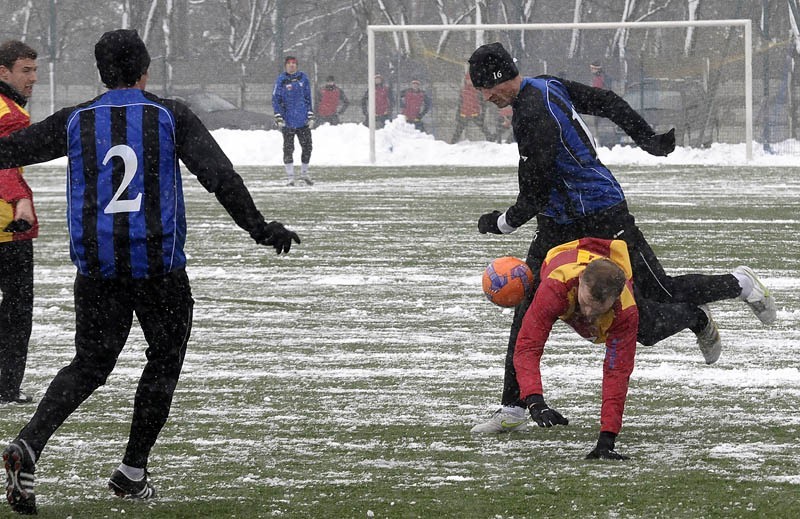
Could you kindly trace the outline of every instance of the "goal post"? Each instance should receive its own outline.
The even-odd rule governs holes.
[[[376,143],[375,84],[373,79],[376,74],[376,35],[386,33],[472,32],[478,34],[490,32],[543,31],[638,30],[660,31],[674,29],[731,28],[743,31],[741,53],[743,65],[741,72],[743,84],[743,100],[738,96],[720,117],[738,117],[740,112],[743,119],[738,126],[743,127],[744,135],[737,140],[744,141],[746,160],[751,161],[753,152],[753,87],[752,22],[748,19],[726,19],[722,20],[620,22],[513,24],[433,25],[371,25],[367,27],[368,44],[367,115],[369,129],[370,163],[376,163]],[[658,78],[645,78],[643,73],[641,80],[637,84],[638,96],[636,91],[631,92],[628,100],[635,109],[646,108],[646,104],[652,102],[653,94],[645,88],[662,88],[663,84],[672,84],[673,92],[666,92],[677,98],[684,96],[684,90],[689,88],[689,81],[683,81],[679,78],[667,78],[660,82]],[[539,75],[526,73],[530,64],[522,63],[519,71],[525,75]],[[711,104],[717,102],[713,97],[703,101]],[[460,61],[465,65],[467,56],[459,56]],[[659,108],[652,104],[652,113],[658,113]],[[683,112],[691,111],[691,107],[682,106]],[[460,84],[453,86],[453,92],[458,92]],[[453,82],[460,82],[461,78],[452,78]],[[655,82],[658,86],[647,86]],[[709,87],[705,81],[703,88]],[[560,60],[555,56],[554,61]]]

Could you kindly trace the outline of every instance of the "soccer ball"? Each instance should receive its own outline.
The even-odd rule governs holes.
[[[514,257],[507,256],[495,259],[485,269],[482,280],[483,291],[489,301],[501,307],[513,307],[521,303],[532,287],[533,279],[532,271],[524,261]]]

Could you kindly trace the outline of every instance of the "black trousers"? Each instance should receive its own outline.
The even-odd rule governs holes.
[[[137,317],[148,345],[145,354],[147,360],[135,394],[129,439],[123,460],[129,466],[146,468],[150,452],[169,415],[173,395],[182,366],[191,329],[193,305],[189,281],[184,269],[160,277],[142,280],[123,279],[103,280],[77,275],[74,286],[76,319],[75,356],[70,364],[60,370],[49,386],[34,415],[18,436],[30,445],[38,459],[48,440],[77,407],[105,382],[125,344],[131,328],[133,315]]]
[[[0,291],[2,298],[0,305],[0,399],[13,399],[19,392],[25,370],[29,343],[32,327],[34,272],[33,244],[32,239],[0,243]]]
[[[294,141],[294,137],[296,134],[301,147],[301,163],[308,164],[310,160],[312,149],[312,138],[311,129],[307,126],[299,128],[294,128],[284,127],[282,131],[283,135],[283,158],[284,164],[288,164],[293,163]]]
[[[633,274],[634,294],[639,312],[638,342],[649,346],[682,330],[696,325],[701,315],[698,305],[736,297],[742,292],[737,280],[732,274],[716,275],[704,275],[694,274],[678,276],[668,276],[629,212],[626,203],[622,202],[600,214],[584,218],[568,224],[557,224],[552,219],[541,216],[537,216],[538,227],[529,249],[526,261],[534,273],[533,294],[540,283],[540,268],[548,251],[554,246],[586,237],[623,240],[627,243]],[[504,388],[502,398],[503,405],[522,405],[513,360],[516,342],[523,318],[531,302],[532,296],[516,307],[510,335],[505,363]]]

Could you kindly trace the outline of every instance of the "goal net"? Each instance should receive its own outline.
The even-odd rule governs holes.
[[[752,159],[753,127],[751,29],[751,20],[702,20],[704,21],[498,25],[448,25],[368,26],[368,78],[380,74],[393,93],[392,118],[403,112],[401,92],[410,87],[412,80],[418,80],[431,99],[431,109],[422,119],[424,131],[443,141],[478,140],[509,142],[513,139],[507,115],[491,104],[475,101],[475,91],[467,85],[466,62],[473,50],[482,43],[500,41],[516,59],[521,76],[547,74],[608,88],[620,95],[659,132],[675,127],[678,146],[701,148],[717,143],[742,144],[742,159]],[[586,117],[599,146],[630,145],[630,139],[607,119]],[[370,159],[375,162],[375,131],[383,123],[375,121],[375,84],[371,79],[368,83],[368,118],[370,129]]]

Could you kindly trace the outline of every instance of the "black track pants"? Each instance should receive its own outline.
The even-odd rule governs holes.
[[[71,363],[57,373],[29,423],[23,428],[18,437],[27,441],[38,458],[50,437],[80,404],[105,382],[127,340],[135,313],[148,345],[145,353],[147,360],[136,391],[129,439],[123,461],[128,466],[146,468],[149,454],[169,414],[173,395],[182,366],[191,329],[193,305],[188,277],[183,269],[161,277],[144,280],[99,280],[78,275],[74,284],[76,317],[76,353]]]
[[[19,392],[25,370],[29,343],[32,327],[32,317],[34,294],[33,290],[34,286],[33,244],[32,240],[15,241],[0,243],[0,293],[2,297],[0,304],[0,398],[13,399]]]

